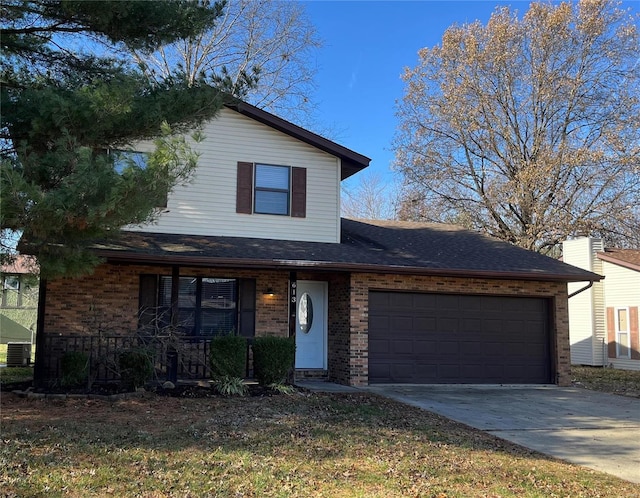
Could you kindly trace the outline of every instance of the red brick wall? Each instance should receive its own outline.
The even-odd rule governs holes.
[[[139,274],[152,274],[171,275],[171,269],[167,267],[104,264],[97,267],[92,275],[76,278],[63,278],[47,282],[46,302],[44,326],[46,334],[81,335],[92,335],[100,331],[112,335],[126,335],[136,331],[139,296]],[[256,335],[288,336],[288,273],[272,271],[257,271],[201,268],[185,268],[180,269],[180,276],[226,277],[231,278],[255,278],[257,306],[256,313]],[[269,287],[273,289],[275,295],[269,297],[264,293]]]
[[[337,382],[354,385],[367,385],[368,379],[368,290],[392,290],[503,295],[514,295],[552,298],[554,327],[552,331],[555,347],[555,364],[556,380],[559,385],[568,385],[570,381],[569,339],[566,285],[561,283],[407,276],[403,275],[341,274],[298,272],[297,279],[329,281],[328,314],[328,377]],[[100,330],[106,333],[128,335],[136,329],[139,293],[139,275],[144,273],[171,275],[171,268],[133,265],[105,265],[98,266],[93,275],[75,279],[67,278],[48,281],[44,322],[46,334],[95,334]],[[256,279],[256,335],[288,335],[289,298],[288,293],[289,272],[198,268],[180,268],[181,275]],[[268,287],[273,289],[274,296],[264,295]]]
[[[329,278],[328,319],[328,379],[343,384],[350,384],[350,369],[349,365],[350,351],[350,329],[349,318],[350,314],[349,283],[349,274],[339,274]]]
[[[360,386],[368,384],[368,294],[370,290],[393,290],[456,293],[523,296],[552,298],[552,312],[553,326],[551,332],[553,339],[556,381],[558,385],[565,386],[570,384],[570,363],[568,313],[566,284],[562,283],[458,278],[425,277],[415,276],[364,274],[354,273],[351,277],[350,313],[351,319],[351,339],[349,359],[350,376],[350,385]]]
[[[99,265],[92,275],[76,278],[63,278],[47,281],[45,305],[44,330],[47,334],[53,333],[67,335],[91,335],[101,332],[111,335],[126,335],[136,330],[139,294],[139,273],[151,273],[156,271],[147,267],[139,267],[112,265]],[[157,273],[163,273],[162,268]]]

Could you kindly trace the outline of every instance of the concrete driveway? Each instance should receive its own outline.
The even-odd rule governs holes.
[[[396,400],[428,410],[518,444],[567,461],[611,474],[632,482],[640,483],[640,399],[606,394],[575,388],[562,388],[554,386],[406,385],[374,385],[364,389]]]

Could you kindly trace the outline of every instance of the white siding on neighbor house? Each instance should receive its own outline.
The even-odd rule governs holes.
[[[154,224],[127,227],[131,230],[139,231],[196,235],[228,236],[335,243],[340,241],[340,159],[229,109],[223,109],[218,116],[204,127],[205,140],[194,147],[201,153],[193,180],[189,185],[176,187],[169,195],[167,209]],[[307,195],[306,218],[257,214],[236,214],[236,197],[237,165],[238,161],[301,167],[307,168]],[[144,150],[146,145],[142,144],[138,149]]]
[[[606,300],[606,307],[640,306],[640,272],[607,261],[603,261],[603,270],[606,277],[604,281]]]
[[[611,307],[615,308],[624,307],[640,307],[640,272],[607,261],[603,261],[603,270],[606,277],[604,282],[605,292],[605,307]],[[616,368],[632,370],[640,370],[640,360],[610,358],[609,362]]]
[[[574,296],[569,299],[569,318],[571,353],[571,364],[602,366],[605,360],[602,338],[606,332],[604,328],[603,292],[602,283],[595,282],[592,287]],[[595,252],[603,249],[602,240],[587,238],[581,238],[563,242],[563,262],[600,274],[600,262],[595,257]],[[568,286],[568,293],[570,294],[584,288],[589,282],[570,282]]]
[[[608,359],[607,337],[606,322],[605,291],[605,285],[604,281],[594,283],[593,295],[594,321],[594,339],[593,343],[594,361],[594,365],[608,365]],[[600,275],[604,275],[603,262],[596,257],[595,253],[604,250],[604,242],[598,239],[594,245],[594,254],[592,265],[592,271]]]

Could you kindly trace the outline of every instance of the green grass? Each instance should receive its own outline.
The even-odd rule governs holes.
[[[593,390],[610,393],[619,394],[640,398],[640,371],[632,371],[610,368],[595,367],[573,366],[571,371],[573,384],[582,387]]]
[[[33,367],[4,367],[0,369],[0,386],[13,383],[20,382],[25,382],[33,379]]]
[[[93,497],[98,496],[184,497],[216,496],[271,497],[396,497],[404,496],[445,497],[627,497],[640,496],[640,487],[608,475],[551,459],[430,413],[366,393],[346,394],[300,394],[255,398],[213,398],[195,399],[152,397],[109,402],[93,400],[37,401],[2,393],[2,444],[0,448],[0,478],[3,496]]]

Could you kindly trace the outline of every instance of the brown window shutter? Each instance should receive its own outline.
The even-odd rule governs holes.
[[[152,334],[155,324],[157,308],[158,284],[158,275],[141,274],[139,286],[139,309],[138,314],[139,320],[138,324],[139,328],[144,329],[146,334]]]
[[[608,352],[608,358],[616,358],[616,341],[615,322],[614,307],[606,307],[606,328],[607,332]]]
[[[306,204],[307,182],[307,172],[306,168],[296,167],[292,167],[292,173],[291,216],[293,217],[306,218]]]
[[[630,307],[629,311],[630,335],[631,359],[640,360],[640,341],[639,324],[639,320],[638,307]]]
[[[245,162],[237,162],[237,185],[236,208],[236,213],[250,214],[252,213],[253,201],[253,163]]]
[[[256,303],[256,279],[238,279],[238,286],[239,302],[238,309],[239,317],[238,332],[240,336],[247,337],[255,337]]]

